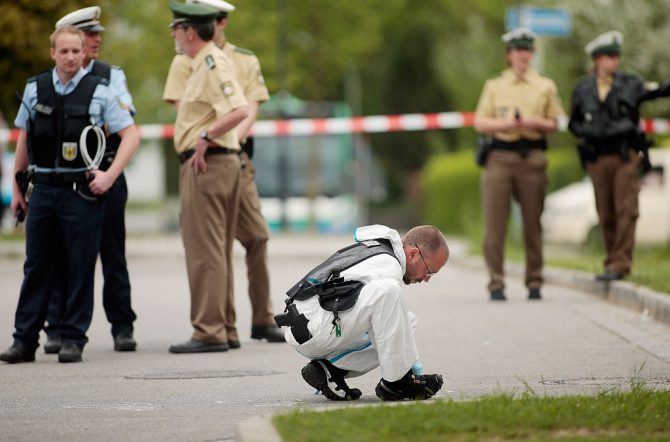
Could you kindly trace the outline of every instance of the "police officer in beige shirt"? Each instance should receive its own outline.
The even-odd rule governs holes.
[[[177,49],[189,58],[192,72],[185,85],[175,123],[174,144],[181,163],[180,174],[181,225],[191,297],[191,321],[194,331],[190,340],[170,347],[171,353],[189,353],[223,351],[239,345],[239,337],[228,313],[233,304],[232,257],[232,243],[236,226],[240,187],[240,172],[239,141],[234,128],[248,116],[248,106],[229,60],[213,42],[217,9],[203,5],[179,3],[173,0],[170,4],[174,17],[171,27]]]
[[[260,105],[270,98],[262,73],[259,60],[251,51],[237,47],[226,40],[224,31],[228,22],[228,13],[236,10],[234,6],[222,0],[188,0],[189,3],[199,3],[214,7],[219,11],[216,18],[216,31],[213,41],[232,61],[236,76],[249,105],[249,115],[235,129],[242,146],[241,158],[242,166],[237,228],[234,237],[239,240],[245,249],[248,272],[249,297],[252,305],[252,324],[251,337],[255,339],[266,339],[270,342],[285,342],[284,336],[273,320],[273,310],[270,298],[269,273],[267,265],[267,242],[269,238],[269,230],[260,210],[260,201],[255,181],[255,169],[252,161],[253,151],[253,139],[248,133],[256,119]],[[166,82],[163,99],[178,106],[191,71],[189,59],[184,54],[178,54],[173,59]],[[235,310],[231,304],[227,310],[230,321],[235,324]]]
[[[501,75],[486,82],[478,103],[475,116],[475,130],[491,135],[490,150],[486,160],[481,178],[482,206],[484,221],[484,254],[490,277],[488,286],[491,300],[505,300],[503,263],[504,259],[504,244],[512,197],[518,202],[521,208],[526,254],[526,269],[525,280],[529,299],[541,299],[542,273],[543,267],[541,217],[547,183],[546,134],[557,129],[557,119],[565,114],[554,82],[540,74],[530,67],[536,35],[527,28],[518,28],[502,36],[502,40],[506,44],[508,68]]]

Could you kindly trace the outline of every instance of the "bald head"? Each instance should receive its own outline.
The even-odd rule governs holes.
[[[421,225],[413,228],[406,233],[402,240],[404,246],[411,245],[418,245],[424,250],[435,253],[442,250],[448,259],[449,251],[446,239],[440,230],[433,226],[429,225]]]
[[[406,283],[427,281],[445,265],[449,257],[449,250],[446,239],[440,230],[433,226],[427,225],[421,225],[413,228],[405,234],[402,240],[407,265],[404,279]]]

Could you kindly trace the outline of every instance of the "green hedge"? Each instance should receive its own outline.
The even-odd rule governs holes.
[[[473,150],[465,150],[460,152],[439,155],[432,158],[426,164],[421,177],[423,192],[424,219],[426,223],[434,225],[447,232],[459,234],[474,239],[480,237],[482,228],[480,204],[480,169],[475,165]],[[549,170],[549,192],[581,179],[584,175],[575,148],[553,148],[548,151]]]

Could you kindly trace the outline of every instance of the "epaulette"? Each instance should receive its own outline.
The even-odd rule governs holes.
[[[250,50],[245,48],[235,47],[234,51],[247,55],[254,55],[254,52]]]
[[[37,78],[41,75],[45,74],[46,73],[51,73],[51,69],[46,69],[48,70],[43,71],[38,74],[27,79],[27,83],[33,82],[37,81]]]
[[[213,56],[211,55],[207,55],[205,59],[206,62],[210,70],[215,68],[216,66],[216,64]]]
[[[636,72],[624,71],[619,71],[619,72],[623,78],[635,78],[639,79],[643,77],[638,73]]]
[[[593,74],[587,74],[577,79],[575,83],[575,87],[582,87],[585,85],[590,85],[593,80]]]
[[[99,83],[105,86],[109,86],[111,81],[105,78],[99,77],[100,78]]]

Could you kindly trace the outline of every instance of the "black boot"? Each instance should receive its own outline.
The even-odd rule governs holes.
[[[328,399],[335,401],[349,401],[359,399],[363,393],[360,390],[355,388],[351,389],[345,382],[344,377],[348,371],[337,368],[329,362],[323,359],[318,360],[313,360],[303,367],[301,373],[304,380],[311,386],[320,391]]]
[[[259,340],[264,339],[271,343],[285,342],[285,338],[283,330],[279,327],[275,325],[252,325],[251,334],[251,338]]]
[[[44,350],[46,354],[56,354],[60,351],[62,343],[60,336],[56,335],[48,335],[47,340],[44,345]]]
[[[24,347],[23,345],[15,343],[13,345],[0,355],[0,360],[12,364],[16,363],[31,362],[35,362],[35,349],[30,350]]]
[[[442,376],[438,374],[422,375],[415,375],[411,370],[399,380],[394,382],[389,382],[382,378],[376,387],[375,392],[378,397],[384,401],[395,401],[407,399],[414,400],[423,400],[428,399],[435,395],[441,388],[443,384]]]
[[[123,331],[114,336],[114,351],[135,351],[137,344],[133,336],[133,331]]]
[[[82,362],[82,349],[75,344],[69,343],[64,343],[61,348],[58,354],[59,358],[59,362],[63,363],[67,363]]]

